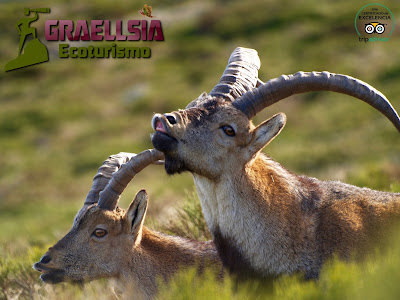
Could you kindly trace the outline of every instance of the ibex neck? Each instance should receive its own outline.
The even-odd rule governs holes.
[[[241,168],[224,173],[220,176],[218,182],[197,174],[193,174],[195,183],[209,229],[212,230],[215,221],[218,221],[218,213],[222,215],[238,206],[238,203],[242,203],[244,210],[234,212],[243,215],[245,211],[253,208],[260,212],[267,210],[269,213],[273,209],[274,203],[283,201],[282,196],[284,193],[286,202],[296,194],[299,187],[298,182],[298,177],[283,167],[278,163],[261,154],[253,160]],[[260,205],[260,211],[256,208]]]
[[[297,218],[301,216],[297,193],[299,178],[285,169],[277,163],[262,155],[260,155],[240,170],[222,175],[220,181],[214,182],[204,177],[194,174],[194,179],[208,227],[213,235],[216,246],[225,264],[233,270],[244,268],[255,270],[265,275],[272,273],[294,272],[298,269],[295,261],[290,265],[281,264],[282,260],[290,261],[290,257],[293,253],[277,253],[275,249],[280,249],[285,242],[281,239],[296,234],[302,235],[303,225]],[[290,222],[299,226],[298,230],[292,230]],[[276,224],[281,224],[278,228]]]
[[[132,259],[132,264],[131,269],[134,273],[135,280],[147,289],[143,294],[154,295],[157,291],[157,279],[162,278],[166,281],[182,267],[187,267],[191,265],[199,267],[203,267],[205,263],[219,264],[218,255],[214,245],[211,241],[207,242],[193,241],[178,237],[170,236],[150,230],[144,226],[141,243],[133,253],[137,253]]]
[[[161,263],[162,269],[166,271],[166,279],[178,268],[182,265],[188,266],[195,263],[200,260],[208,258],[214,259],[217,258],[217,253],[215,247],[211,241],[206,242],[186,239],[181,237],[165,235],[165,234],[153,231],[143,226],[143,234],[141,243],[141,247],[144,253],[148,254],[151,257],[158,258],[153,260]]]
[[[242,184],[246,184],[252,188],[257,193],[261,193],[264,199],[272,199],[280,195],[284,192],[289,194],[296,193],[298,186],[298,177],[283,167],[278,163],[262,154],[252,161],[245,166],[245,170],[242,172],[246,175],[242,177]]]

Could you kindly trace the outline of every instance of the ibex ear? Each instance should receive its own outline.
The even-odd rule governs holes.
[[[279,134],[286,123],[286,115],[283,113],[278,113],[269,119],[265,121],[258,126],[253,130],[253,136],[249,146],[249,151],[251,156],[262,149]]]
[[[191,108],[197,106],[203,99],[204,101],[204,97],[207,97],[207,93],[205,92],[203,92],[198,98],[189,103],[186,107],[187,108]]]
[[[146,190],[140,190],[136,195],[134,199],[130,205],[125,215],[127,221],[130,226],[130,230],[132,234],[136,237],[141,231],[145,217],[146,211],[147,211],[148,197]]]

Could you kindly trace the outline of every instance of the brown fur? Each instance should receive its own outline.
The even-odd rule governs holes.
[[[247,170],[245,178],[249,179],[243,184],[254,187],[251,189],[257,192],[247,198],[266,201],[269,205],[258,204],[257,207],[267,207],[264,213],[265,219],[273,218],[280,225],[281,235],[284,240],[280,241],[281,245],[290,240],[291,242],[290,249],[294,250],[293,254],[307,244],[307,255],[313,250],[312,260],[320,263],[335,254],[344,259],[349,259],[354,253],[359,257],[367,254],[382,242],[394,220],[400,220],[400,194],[374,191],[366,188],[360,188],[339,182],[322,182],[316,179],[302,176],[297,176],[284,169],[278,164],[269,159],[265,159],[262,155]],[[259,191],[262,195],[256,195]]]
[[[400,194],[396,194],[373,191],[365,188],[363,189],[337,182],[333,182],[330,186],[323,182],[324,199],[327,199],[321,205],[319,210],[320,220],[317,231],[319,235],[321,251],[325,256],[329,256],[335,253],[344,258],[349,258],[353,251],[357,249],[357,254],[363,256],[383,242],[388,230],[392,224],[396,224],[400,217]],[[345,190],[345,195],[338,194],[339,186],[342,191]]]

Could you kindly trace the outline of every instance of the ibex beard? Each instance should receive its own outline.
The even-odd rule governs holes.
[[[260,151],[280,133],[286,122],[284,113],[277,114],[256,127],[250,120],[262,109],[293,94],[317,90],[328,90],[348,94],[366,102],[380,111],[400,130],[400,119],[388,100],[377,90],[365,83],[352,77],[324,72],[297,73],[271,80],[264,84],[258,79],[259,58],[254,50],[239,48],[233,52],[221,80],[208,96],[205,92],[183,110],[153,116],[152,125],[155,132],[152,138],[153,147],[165,153],[165,166],[167,173],[172,174],[187,171],[192,172],[206,221],[223,262],[233,272],[266,276],[302,272],[308,278],[317,278],[324,261],[336,253],[341,257],[347,259],[356,251],[367,254],[379,234],[384,232],[389,219],[400,217],[400,194],[375,191],[365,188],[360,188],[339,182],[322,181],[304,176],[296,176]]]

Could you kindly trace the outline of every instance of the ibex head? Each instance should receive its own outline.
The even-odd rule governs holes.
[[[155,132],[152,138],[152,142],[155,148],[165,153],[165,164],[166,170],[169,174],[190,171],[211,178],[216,178],[223,172],[230,172],[230,168],[236,169],[248,162],[257,153],[279,134],[287,119],[283,113],[278,114],[256,127],[252,124],[251,119],[259,112],[265,108],[291,95],[311,91],[332,91],[350,95],[364,101],[383,113],[394,125],[400,132],[400,119],[396,112],[384,95],[369,85],[359,80],[348,76],[323,72],[300,72],[293,75],[283,75],[264,84],[258,78],[258,71],[260,63],[256,50],[237,48],[231,55],[226,69],[218,84],[211,91],[208,95],[204,93],[188,105],[185,109],[162,115],[157,113],[153,118],[152,125]]]
[[[147,193],[143,190],[139,191],[126,212],[117,206],[120,195],[130,181],[141,169],[163,157],[161,153],[155,150],[147,150],[135,156],[128,153],[122,153],[112,156],[102,165],[94,178],[92,188],[89,192],[83,207],[76,216],[71,231],[46,252],[40,261],[34,265],[35,269],[43,273],[40,278],[47,283],[57,283],[63,281],[71,281],[76,282],[104,277],[117,277],[121,275],[121,264],[128,259],[135,259],[133,249],[139,245],[141,240],[143,223],[147,207]],[[133,257],[127,257],[127,253],[133,253]]]

